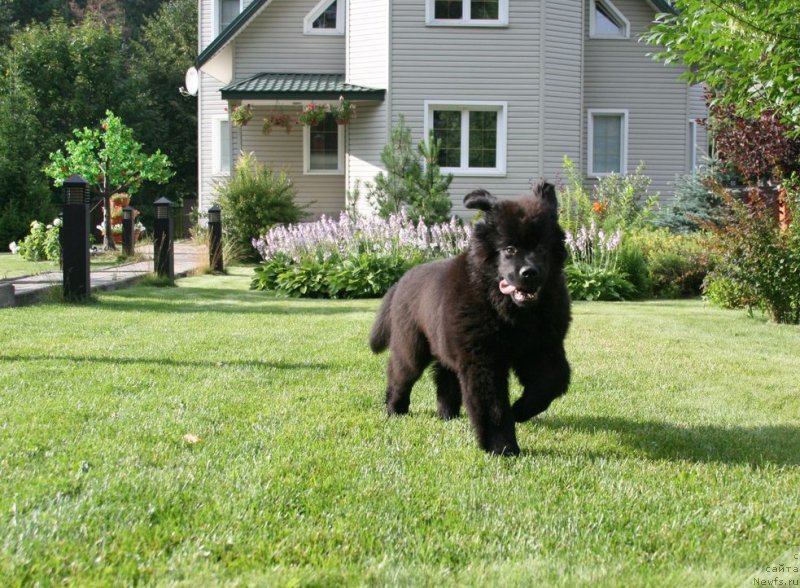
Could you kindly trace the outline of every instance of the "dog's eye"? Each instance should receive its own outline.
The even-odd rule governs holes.
[[[504,253],[508,256],[513,256],[517,253],[517,249],[512,246],[508,246],[503,249]]]

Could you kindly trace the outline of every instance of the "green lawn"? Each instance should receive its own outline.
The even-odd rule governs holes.
[[[28,261],[21,256],[8,253],[0,253],[0,279],[13,278],[17,278],[23,276],[34,275],[54,271],[60,271],[59,263],[48,261]],[[106,254],[94,255],[90,258],[90,264],[93,269],[102,269],[106,267],[110,267],[124,263],[130,263],[137,260],[138,258],[120,259],[119,254],[114,252]]]
[[[59,264],[48,261],[35,262],[26,260],[22,256],[9,253],[0,253],[0,279],[11,278],[59,270]]]
[[[388,419],[382,404],[385,356],[372,356],[365,341],[378,301],[289,301],[247,291],[249,269],[226,277],[203,276],[180,280],[178,288],[139,287],[101,295],[99,303],[83,306],[47,305],[0,310],[0,585],[276,585],[547,586],[551,585],[688,586],[737,586],[790,550],[800,553],[800,329],[749,319],[744,313],[709,309],[700,302],[577,303],[567,346],[575,377],[570,392],[538,420],[518,427],[520,458],[494,458],[478,450],[467,418],[442,423],[435,416],[434,390],[427,377],[414,392],[410,417]]]

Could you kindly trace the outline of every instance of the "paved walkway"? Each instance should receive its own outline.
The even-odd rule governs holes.
[[[40,299],[52,288],[63,288],[63,276],[59,270],[15,279],[6,280],[0,283],[0,306],[20,306],[34,303]],[[146,255],[149,259],[117,266],[91,270],[90,281],[92,291],[103,290],[108,291],[128,286],[142,277],[155,271],[152,256],[152,247],[137,250]],[[189,241],[177,241],[175,245],[174,262],[175,277],[185,276],[208,264],[208,254],[206,245],[196,245]]]

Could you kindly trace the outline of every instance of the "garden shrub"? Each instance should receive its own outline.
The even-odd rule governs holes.
[[[673,183],[674,189],[674,200],[669,206],[664,208],[654,220],[654,226],[667,228],[674,232],[685,233],[694,232],[711,223],[716,223],[720,212],[721,200],[710,187],[709,182],[714,179],[715,173],[709,170],[700,170],[691,174],[677,175]]]
[[[30,261],[59,261],[61,257],[61,248],[59,239],[60,227],[62,223],[61,218],[55,218],[52,224],[45,225],[38,221],[34,220],[31,224],[31,229],[29,234],[17,245],[16,249],[21,256]]]
[[[457,220],[428,226],[422,221],[414,222],[404,213],[392,215],[387,219],[358,217],[354,219],[342,212],[338,221],[324,217],[315,222],[275,227],[253,243],[264,261],[256,270],[251,285],[252,289],[272,290],[292,296],[308,297],[357,298],[382,296],[410,267],[431,260],[456,255],[466,248],[470,231]]]
[[[672,298],[698,296],[701,292],[703,282],[711,266],[711,260],[709,252],[710,244],[710,236],[704,233],[677,234],[662,228],[633,231],[627,236],[631,244],[640,248],[646,260],[652,291],[655,296],[663,298]]]
[[[565,269],[566,280],[571,297],[576,300],[624,300],[635,296],[635,289],[624,273],[618,268],[617,261],[623,232],[619,228],[614,234],[608,234],[593,221],[588,227],[583,226],[574,234],[570,231],[566,231],[566,244],[569,256]]]
[[[783,229],[771,206],[755,192],[751,197],[751,203],[740,201],[725,190],[721,194],[726,212],[725,224],[714,229],[714,248],[716,265],[710,278],[707,282],[707,295],[712,302],[734,300],[740,292],[746,305],[762,309],[774,322],[800,324],[800,221],[800,200],[796,177],[791,180],[792,188],[785,193],[792,221]],[[723,278],[734,285],[722,293],[726,283]]]
[[[739,280],[734,280],[724,275],[716,275],[712,274],[708,275],[703,285],[703,292],[705,299],[709,301],[712,305],[727,309],[753,308],[757,306],[757,300],[750,289],[743,283]]]
[[[620,175],[614,172],[600,178],[593,191],[593,210],[599,217],[603,225],[607,228],[621,228],[625,230],[645,227],[650,224],[658,207],[659,193],[649,194],[649,187],[652,181],[648,176],[644,175],[645,164],[641,162],[633,174]]]
[[[630,239],[624,238],[618,253],[617,262],[617,266],[620,271],[626,278],[633,288],[632,298],[646,298],[652,295],[653,291],[653,287],[645,254],[641,247],[634,241]]]
[[[293,183],[284,171],[276,172],[256,160],[255,155],[251,153],[243,153],[235,165],[232,175],[226,180],[217,183],[215,187],[222,212],[222,221],[226,239],[239,246],[237,250],[246,252],[246,259],[257,259],[256,253],[252,248],[253,238],[266,232],[274,225],[299,222],[305,214],[304,207],[297,205],[295,201],[296,193]]]

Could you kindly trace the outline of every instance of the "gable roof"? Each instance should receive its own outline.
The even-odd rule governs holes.
[[[248,6],[244,8],[218,36],[199,54],[196,60],[196,66],[198,69],[209,60],[235,37],[255,15],[259,13],[272,0],[253,0]]]
[[[372,88],[346,83],[343,74],[327,73],[261,73],[248,79],[227,85],[221,89],[222,98],[228,100],[286,99],[307,100],[335,100],[342,96],[349,100],[384,100],[385,90]]]

